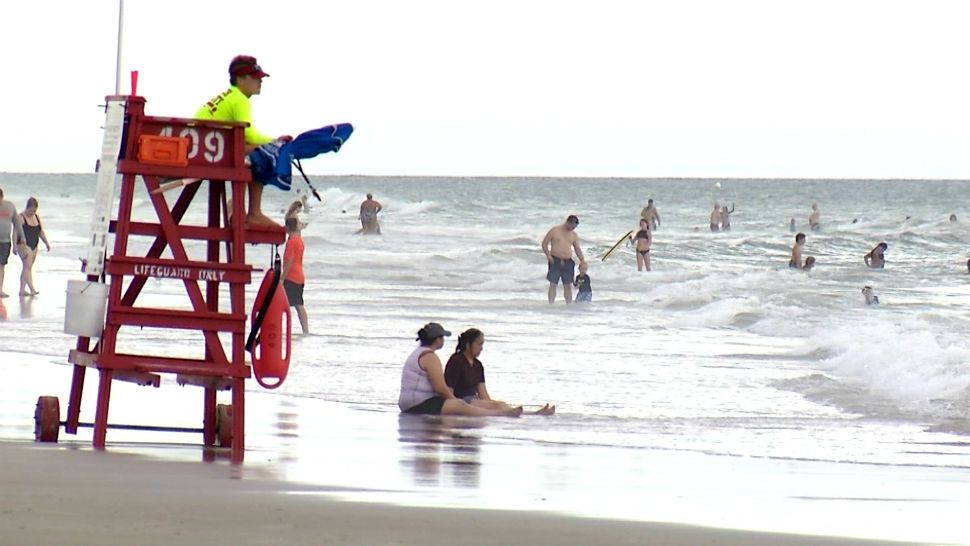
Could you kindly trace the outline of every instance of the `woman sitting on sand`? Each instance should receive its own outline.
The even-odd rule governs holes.
[[[444,373],[445,382],[453,391],[455,396],[474,406],[489,409],[504,410],[513,409],[507,403],[491,399],[485,384],[485,377],[483,364],[478,358],[482,352],[485,340],[483,331],[472,328],[465,331],[459,336],[455,352],[449,359],[446,365]],[[555,411],[555,406],[545,405],[533,413],[541,415],[552,415]]]
[[[505,407],[501,409],[490,409],[469,404],[455,395],[445,382],[442,365],[435,352],[443,347],[444,337],[452,335],[439,324],[431,322],[417,332],[417,339],[420,343],[407,359],[403,367],[399,403],[399,407],[403,413],[438,415],[442,414],[476,416],[519,416],[523,411],[522,407]]]

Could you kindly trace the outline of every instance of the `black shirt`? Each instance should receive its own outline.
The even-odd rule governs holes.
[[[485,383],[485,377],[483,364],[476,358],[473,364],[469,365],[468,361],[464,354],[460,352],[456,352],[449,358],[444,371],[445,383],[452,388],[456,397],[460,398],[477,395],[477,388],[479,383]]]

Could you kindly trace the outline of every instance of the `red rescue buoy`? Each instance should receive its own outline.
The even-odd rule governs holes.
[[[266,389],[275,389],[282,384],[288,372],[291,350],[291,310],[281,280],[277,280],[279,273],[271,268],[264,278],[254,301],[251,327],[253,331],[258,331],[253,343],[248,347],[251,351],[253,370],[256,381]],[[264,380],[268,378],[277,379],[275,383],[270,384]],[[271,288],[273,293],[269,295]]]

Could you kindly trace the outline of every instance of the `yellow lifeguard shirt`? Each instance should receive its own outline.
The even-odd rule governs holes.
[[[262,145],[270,142],[275,139],[259,133],[252,125],[250,101],[236,86],[231,86],[228,90],[211,99],[196,112],[195,119],[241,122],[250,123],[243,133],[246,145]]]

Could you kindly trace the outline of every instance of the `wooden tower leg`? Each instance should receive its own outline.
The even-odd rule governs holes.
[[[106,436],[108,420],[108,411],[113,373],[113,369],[100,369],[99,387],[95,418],[93,442],[95,449],[104,449],[106,442]]]
[[[245,446],[244,436],[245,424],[245,407],[244,403],[245,389],[244,379],[235,377],[232,381],[233,428],[233,438],[231,450],[231,462],[235,464],[243,463]]]
[[[79,422],[80,409],[86,369],[84,366],[76,365],[73,368],[73,372],[70,395],[68,405],[65,426],[65,432],[71,434],[76,434]]]
[[[205,388],[204,393],[203,437],[203,444],[206,446],[214,446],[216,442],[216,424],[217,420],[216,413],[216,390],[212,388]]]

